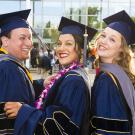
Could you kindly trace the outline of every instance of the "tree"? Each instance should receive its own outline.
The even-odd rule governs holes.
[[[87,10],[88,14],[88,26],[92,26],[96,28],[99,28],[100,26],[100,22],[98,20],[98,15],[100,11],[98,8],[99,7],[88,7],[88,12]],[[87,11],[86,10],[85,6],[84,8],[78,9],[75,11],[73,12],[76,14],[78,14],[78,21],[81,22],[82,21],[84,16],[82,14],[83,11]]]
[[[98,20],[98,15],[100,11],[99,12],[98,7],[88,7],[88,26],[92,26],[96,28],[99,28],[100,24],[99,26],[100,22]]]
[[[43,38],[50,38],[50,34],[49,29],[51,26],[51,22],[50,21],[48,22],[47,23],[43,31]]]
[[[49,21],[48,23],[47,21],[46,28],[50,28],[51,26],[51,22]]]
[[[132,17],[132,19],[135,23],[135,17]]]
[[[43,38],[47,39],[51,39],[51,42],[56,42],[58,38],[59,33],[57,29],[53,28],[53,26],[52,26],[50,21],[48,22],[47,23],[43,31]]]
[[[51,32],[52,42],[56,42],[58,38],[59,34],[58,30],[56,29],[51,29]]]

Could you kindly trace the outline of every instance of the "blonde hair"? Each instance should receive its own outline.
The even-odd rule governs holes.
[[[125,72],[126,72],[132,82],[132,83],[134,86],[135,88],[135,74],[132,72],[131,67],[131,59],[132,59],[131,55],[131,51],[127,44],[127,43],[124,37],[122,35],[121,42],[121,48],[122,48],[120,53],[118,57],[113,60],[113,62],[121,66]],[[95,66],[96,68],[99,67],[100,58],[97,56],[97,57],[94,63],[95,63]],[[100,35],[101,34],[99,34],[95,41],[95,46],[97,43],[98,38],[99,40]]]
[[[127,43],[124,37],[122,35],[121,41],[122,47],[121,45],[122,49],[119,55],[119,57],[114,60],[117,64],[121,66],[127,74],[131,80],[134,86],[135,86],[135,74],[132,72],[131,67],[131,62],[132,58],[131,55],[131,51],[127,44]]]
[[[99,68],[99,64],[100,62],[99,57],[96,53],[95,57],[96,55],[96,58],[94,62],[93,63],[93,67],[96,68],[94,69]],[[96,37],[95,41],[94,42],[94,47],[97,48],[97,41],[100,37],[101,33],[99,33]]]

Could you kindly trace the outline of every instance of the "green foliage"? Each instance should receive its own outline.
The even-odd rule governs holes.
[[[98,16],[100,12],[101,11],[97,8],[99,7],[88,7],[88,11],[87,9],[88,15],[88,26],[94,27],[95,28],[100,29],[101,24],[98,17],[100,16]],[[50,21],[48,21],[43,31],[43,38],[51,38],[52,40],[52,42],[56,42],[58,37],[59,33],[57,29],[55,29],[51,28],[53,27]],[[85,14],[86,8],[84,7],[82,8],[75,9],[71,8],[70,9],[67,17],[69,17],[71,19],[75,19],[77,21],[78,19],[78,22],[82,22],[83,21],[85,16],[82,16]],[[104,29],[105,25],[105,24],[103,23],[102,25]],[[70,17],[73,16],[74,16],[74,18]]]
[[[51,26],[51,22],[49,21],[48,23],[47,21],[46,28],[50,28]]]
[[[50,34],[49,29],[51,27],[51,23],[52,22],[48,21],[43,31],[43,38],[50,38]]]
[[[99,12],[98,7],[88,7],[88,15],[97,15]]]
[[[135,17],[132,17],[132,19],[135,23]]]
[[[56,29],[51,29],[51,32],[52,42],[56,42],[58,38],[59,34],[58,30]]]
[[[100,25],[98,21],[98,16],[99,12],[98,7],[88,7],[88,26],[92,26],[96,28],[100,27]]]
[[[52,42],[56,42],[56,41],[58,38],[59,33],[57,29],[55,29],[51,28],[51,22],[50,21],[48,22],[47,23],[43,31],[43,38],[46,39],[51,39]]]
[[[44,29],[43,34],[43,38],[50,38],[50,35],[48,30],[50,29]]]

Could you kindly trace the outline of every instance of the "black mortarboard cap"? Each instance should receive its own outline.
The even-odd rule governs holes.
[[[23,10],[15,12],[14,12],[3,14],[0,15],[0,37],[14,29],[19,28],[29,28],[29,25],[26,20],[27,20],[28,16],[30,12],[30,9],[26,9],[28,10]]]
[[[108,17],[103,19],[104,21],[108,26],[109,27],[117,31],[122,34],[127,42],[128,45],[133,44],[135,43],[135,24],[129,15],[123,10],[119,12]]]
[[[92,39],[96,33],[98,31],[96,29],[92,28],[78,22],[72,20],[65,17],[62,17],[59,25],[58,30],[63,34],[73,34],[78,35],[83,37],[85,33],[85,28],[87,30],[88,38],[87,38],[89,42],[91,39],[92,41]]]

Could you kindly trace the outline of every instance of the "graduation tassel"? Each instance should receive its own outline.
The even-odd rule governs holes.
[[[85,32],[83,36],[84,36],[84,42],[83,55],[83,63],[84,67],[87,67],[87,39],[88,35],[87,32],[87,28],[85,26]]]

